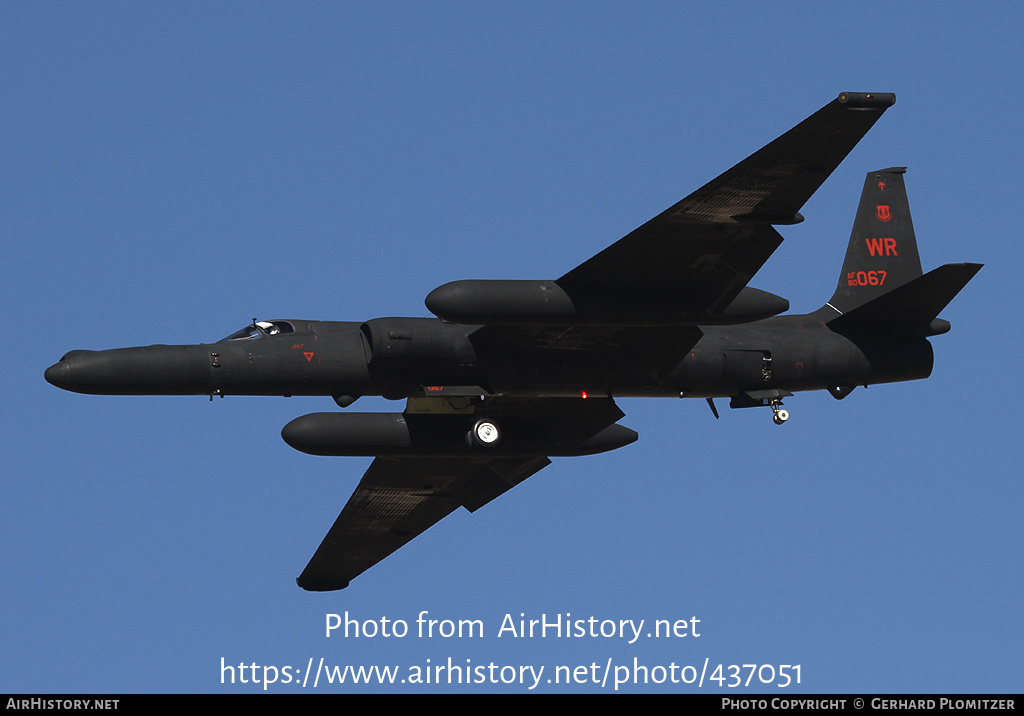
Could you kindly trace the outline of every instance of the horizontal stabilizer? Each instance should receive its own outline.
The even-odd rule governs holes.
[[[964,263],[945,265],[931,271],[861,305],[827,322],[829,327],[838,331],[932,335],[945,332],[949,328],[936,327],[932,325],[938,315],[981,268],[983,264]]]

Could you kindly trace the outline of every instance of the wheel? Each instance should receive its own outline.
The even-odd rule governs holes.
[[[500,431],[496,423],[486,420],[478,420],[473,426],[468,435],[469,441],[474,445],[484,447],[494,446],[500,439]]]
[[[773,420],[777,425],[781,425],[787,421],[790,417],[788,411],[784,409],[780,409],[773,415]]]

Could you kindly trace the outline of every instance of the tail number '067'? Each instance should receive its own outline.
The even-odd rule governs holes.
[[[880,286],[884,285],[887,273],[883,270],[873,270],[871,271],[866,271],[848,272],[847,277],[849,286]]]

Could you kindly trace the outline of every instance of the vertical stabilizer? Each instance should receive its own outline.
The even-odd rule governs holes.
[[[921,265],[904,182],[905,168],[889,168],[868,173],[855,219],[849,245],[836,291],[828,305],[840,314],[844,314],[922,275]]]

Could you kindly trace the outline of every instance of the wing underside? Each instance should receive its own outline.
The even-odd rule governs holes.
[[[349,581],[373,566],[461,506],[473,512],[550,464],[547,455],[505,455],[496,447],[492,456],[484,446],[473,456],[428,456],[376,457],[296,583],[310,592],[344,589]],[[541,433],[544,440],[562,454],[572,454],[574,446],[586,454],[592,438],[604,434],[623,414],[612,400],[516,399],[497,397],[482,400],[475,413],[511,426],[523,425]],[[406,416],[423,410],[423,400],[433,400],[442,405],[445,399],[410,399]],[[619,431],[636,434],[617,425]],[[513,444],[515,435],[505,442]]]
[[[327,591],[345,588],[349,581],[385,558],[461,506],[475,510],[551,463],[546,457],[468,459],[435,457],[409,458],[389,458],[377,457],[364,475],[354,493],[297,581],[299,586],[309,591]]]
[[[557,280],[558,285],[569,288],[675,291],[715,314],[727,308],[783,240],[771,224],[792,224],[803,220],[798,211],[894,101],[894,94],[843,94],[788,132]]]

